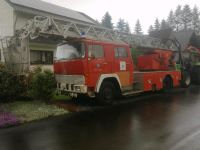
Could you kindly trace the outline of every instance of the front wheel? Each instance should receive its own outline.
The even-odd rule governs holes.
[[[99,93],[97,93],[97,100],[98,104],[103,105],[105,105],[112,104],[112,103],[116,96],[116,91],[114,86],[111,82],[105,81],[101,86],[100,91],[99,89]]]

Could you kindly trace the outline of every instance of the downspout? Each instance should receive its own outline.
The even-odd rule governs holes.
[[[17,35],[16,34],[16,27],[18,18],[18,14],[16,10],[14,10],[13,13],[14,14],[13,17],[14,15],[13,21],[14,19],[14,24],[13,28],[14,34],[13,36]]]

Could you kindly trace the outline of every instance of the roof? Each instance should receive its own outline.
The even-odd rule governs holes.
[[[181,46],[181,49],[184,50],[190,45],[194,46],[195,47],[200,48],[200,37],[197,36],[193,30],[184,30],[176,32],[175,32],[170,29],[165,29],[167,30],[152,31],[150,34],[151,38],[152,37],[158,38],[164,41],[168,39],[174,39],[176,38],[179,42]]]
[[[162,30],[154,31],[150,32],[150,37],[158,38],[164,40],[170,39],[171,36],[173,31],[170,29],[164,29],[166,30]]]
[[[184,31],[174,32],[175,39],[176,38],[178,40],[181,45],[182,50],[186,49],[189,45],[195,46],[196,48],[196,39],[195,34],[193,30],[182,30]]]
[[[90,18],[90,17],[83,13],[78,12],[67,8],[56,5],[46,2],[39,0],[7,0],[11,5],[14,9],[17,8],[20,10],[18,7],[20,6],[21,7],[37,10],[44,12],[51,13],[49,14],[54,14],[60,16],[73,19],[80,21],[81,21],[92,24],[96,23]]]

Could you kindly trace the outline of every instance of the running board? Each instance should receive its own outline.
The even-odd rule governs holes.
[[[124,96],[126,96],[138,94],[143,92],[145,91],[137,91],[131,90],[133,91],[127,91],[121,94]]]

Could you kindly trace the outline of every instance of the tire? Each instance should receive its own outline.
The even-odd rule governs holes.
[[[112,104],[114,100],[116,97],[116,92],[114,84],[110,82],[106,81],[104,81],[101,86],[99,92],[96,96],[97,96],[97,103],[101,105],[108,105]]]
[[[72,100],[75,101],[80,102],[88,100],[89,98],[87,95],[81,94],[76,97],[72,97]]]
[[[170,76],[166,76],[164,80],[163,81],[163,90],[164,92],[168,92],[172,90],[174,86],[173,85],[173,80]]]
[[[200,66],[198,65],[197,65],[193,67],[192,73],[193,77],[192,75],[193,83],[196,84],[200,84]]]
[[[190,86],[191,82],[191,77],[190,72],[186,71],[182,71],[182,78],[181,83],[181,87],[186,88],[188,88]]]
[[[197,84],[200,85],[200,66],[197,72]]]

